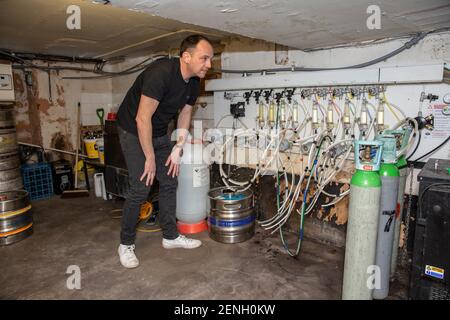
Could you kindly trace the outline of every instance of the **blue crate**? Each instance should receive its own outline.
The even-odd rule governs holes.
[[[37,163],[33,164],[25,164],[21,166],[22,177],[23,179],[24,188],[29,194],[30,200],[46,199],[50,197],[54,194],[53,185],[51,165],[47,163]]]

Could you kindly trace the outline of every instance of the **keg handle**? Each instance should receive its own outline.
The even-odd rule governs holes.
[[[240,209],[242,205],[240,204],[242,203],[237,203],[239,204],[224,204],[223,207],[227,209]]]

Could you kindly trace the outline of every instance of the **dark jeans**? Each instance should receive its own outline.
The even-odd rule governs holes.
[[[144,171],[145,156],[142,150],[138,137],[128,132],[117,126],[122,149],[128,169],[129,181],[130,187],[124,204],[122,220],[121,239],[121,244],[128,245],[134,244],[136,236],[136,228],[140,212],[141,206],[148,198],[152,186],[145,186],[145,180],[139,181]],[[165,165],[175,142],[171,141],[168,135],[164,136],[158,137],[152,139],[155,156],[156,170],[156,178],[159,183],[159,222],[163,234],[163,238],[171,240],[177,238],[179,235],[176,224],[176,191],[178,182],[177,177],[173,178],[167,175],[169,167]]]

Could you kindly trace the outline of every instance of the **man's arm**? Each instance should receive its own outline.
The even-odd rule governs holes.
[[[165,165],[169,166],[168,175],[172,175],[172,177],[178,176],[179,172],[179,168],[181,153],[183,146],[187,141],[189,134],[189,130],[192,112],[193,106],[186,104],[180,112],[178,116],[177,127],[177,141],[176,145],[173,149],[167,160]]]
[[[159,104],[158,100],[142,95],[141,95],[136,118],[137,129],[140,143],[146,159],[145,164],[144,170],[143,174],[140,179],[142,181],[147,175],[146,185],[152,184],[156,173],[155,157],[152,142],[152,126],[151,119]]]
[[[193,107],[190,105],[186,104],[182,109],[179,114],[177,124],[178,134],[177,141],[177,145],[179,145],[183,146],[185,142],[187,142],[192,114]]]

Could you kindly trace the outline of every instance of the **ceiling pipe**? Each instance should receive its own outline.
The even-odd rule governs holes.
[[[223,36],[216,34],[189,29],[184,29],[172,32],[171,32],[156,36],[134,44],[128,45],[124,47],[99,55],[95,56],[94,59],[102,58],[125,50],[128,49],[136,47],[146,43],[154,41],[165,38],[182,33],[190,33],[208,35],[216,37],[222,38]]]

